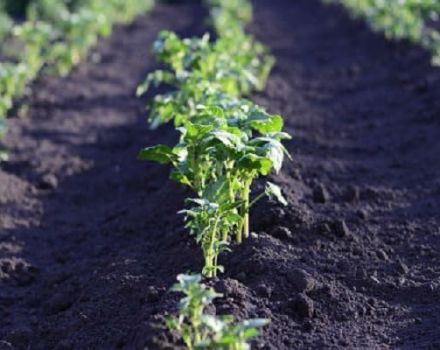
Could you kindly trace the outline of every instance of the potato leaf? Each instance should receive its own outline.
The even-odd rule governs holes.
[[[256,171],[263,175],[268,175],[274,163],[269,159],[265,157],[260,156],[253,154],[246,154],[237,161],[237,167],[241,168],[247,171]]]
[[[211,133],[211,137],[216,140],[220,141],[223,145],[229,148],[236,148],[239,146],[241,146],[241,142],[240,138],[236,135],[230,132],[224,131],[215,131]]]
[[[203,192],[203,198],[205,198],[212,202],[221,203],[227,201],[229,192],[229,182],[225,175],[220,178],[206,186],[205,190]]]
[[[194,124],[190,122],[185,123],[186,135],[189,139],[193,139],[193,140],[202,138],[207,134],[213,129],[213,126],[211,125]]]
[[[137,96],[140,96],[146,93],[149,89],[152,84],[155,88],[156,87],[163,83],[171,84],[173,83],[175,79],[173,74],[167,71],[161,70],[156,70],[148,75],[144,82],[140,85],[138,87],[136,91]]]
[[[173,169],[170,174],[170,179],[176,182],[187,186],[192,187],[192,183],[186,175],[182,172],[177,169]]]
[[[265,192],[268,197],[276,200],[285,206],[289,205],[288,204],[287,200],[286,200],[281,191],[280,187],[270,182],[267,182],[266,185]]]
[[[168,164],[177,160],[177,156],[173,152],[172,148],[168,146],[164,145],[158,145],[143,149],[139,154],[138,157],[139,160],[148,161],[154,161],[158,162],[162,164]]]
[[[259,133],[264,134],[279,132],[282,130],[284,124],[282,116],[276,115],[270,115],[266,113],[261,112],[257,112],[249,116],[248,122],[251,127],[259,132]]]

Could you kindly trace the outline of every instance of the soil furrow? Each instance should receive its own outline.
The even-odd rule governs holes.
[[[266,242],[252,243],[246,252],[256,245],[259,253],[250,254],[251,259],[261,266],[243,280],[256,291],[272,290],[270,298],[262,298],[261,308],[269,307],[273,322],[264,339],[270,339],[273,349],[333,348],[380,349],[388,348],[431,349],[439,347],[440,275],[439,263],[440,239],[439,223],[440,199],[440,128],[439,117],[440,70],[431,67],[429,53],[405,43],[391,43],[371,31],[361,22],[351,20],[346,12],[335,6],[326,6],[318,1],[301,0],[297,1],[279,0],[268,2],[256,0],[256,17],[252,29],[258,38],[271,47],[277,59],[277,65],[271,77],[266,93],[258,96],[257,101],[285,117],[288,131],[295,137],[289,148],[294,159],[275,180],[282,185],[293,205],[287,210],[277,209],[272,214],[263,206],[254,216],[254,228],[265,231],[273,237],[262,236]],[[315,288],[294,291],[303,278],[295,269],[301,269],[315,280]]]

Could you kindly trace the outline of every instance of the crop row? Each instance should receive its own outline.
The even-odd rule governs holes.
[[[433,53],[433,64],[440,65],[440,33],[432,24],[436,22],[440,19],[440,2],[436,0],[327,0],[324,2],[339,3],[346,7],[354,16],[366,20],[373,29],[380,32],[384,32],[387,38],[394,39],[405,39],[420,44]]]
[[[173,167],[169,178],[191,189],[192,197],[186,199],[187,207],[179,212],[185,217],[186,227],[200,245],[204,256],[202,274],[209,278],[216,276],[224,268],[218,263],[221,252],[230,251],[233,243],[240,244],[250,234],[249,217],[252,206],[263,197],[267,196],[287,205],[279,187],[267,180],[264,192],[251,196],[251,188],[254,180],[273,171],[279,172],[287,152],[281,141],[291,139],[283,130],[283,117],[269,113],[263,108],[245,97],[254,91],[262,91],[275,61],[265,46],[246,33],[245,26],[252,20],[252,8],[249,0],[207,0],[207,4],[210,11],[210,20],[215,32],[215,39],[206,34],[202,37],[181,39],[174,32],[162,31],[152,48],[158,61],[168,68],[151,72],[137,91],[142,96],[151,86],[168,85],[168,92],[157,95],[149,106],[149,125],[153,129],[172,121],[180,136],[175,146],[156,145],[143,149],[139,155],[139,159],[167,164]],[[179,317],[168,321],[169,328],[178,332],[189,349],[248,349],[247,339],[257,334],[256,328],[263,326],[268,320],[255,319],[236,324],[230,316],[206,316],[202,310],[219,294],[200,283],[201,275],[179,275],[173,290],[185,293],[185,298],[181,300]]]
[[[190,207],[180,212],[185,215],[187,227],[201,245],[205,259],[204,274],[208,277],[214,277],[221,268],[218,264],[218,255],[229,248],[231,242],[240,243],[249,236],[249,210],[264,195],[277,199],[282,203],[286,202],[277,186],[268,181],[264,192],[250,199],[251,185],[256,178],[268,175],[271,170],[280,171],[286,151],[281,141],[291,138],[283,129],[282,116],[270,114],[255,103],[242,97],[255,90],[263,89],[274,61],[265,47],[245,32],[244,27],[251,19],[251,7],[247,1],[210,1],[211,17],[217,36],[216,40],[210,40],[208,33],[201,38],[181,39],[171,32],[162,32],[154,45],[154,52],[158,60],[168,66],[168,70],[158,70],[148,75],[144,84],[140,86],[138,93],[142,94],[152,85],[165,83],[174,87],[170,92],[156,96],[150,107],[149,122],[152,129],[172,120],[180,136],[178,143],[172,147],[165,145],[157,145],[143,149],[139,155],[140,159],[172,165],[171,179],[190,188],[195,196],[186,200]]]
[[[68,74],[72,68],[85,58],[90,50],[96,43],[99,37],[110,35],[114,23],[126,23],[132,21],[135,15],[145,12],[153,6],[153,0],[97,0],[91,1],[44,0],[30,2],[26,10],[26,18],[24,22],[16,23],[8,16],[6,11],[13,3],[0,1],[0,39],[2,43],[0,55],[0,137],[4,134],[6,127],[6,115],[12,107],[15,100],[24,96],[30,83],[39,75],[43,68],[48,72],[64,76]]]

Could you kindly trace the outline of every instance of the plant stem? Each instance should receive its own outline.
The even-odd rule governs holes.
[[[214,266],[215,268],[214,273],[214,277],[218,276],[217,275],[218,258],[218,254],[215,254],[214,259]]]
[[[237,244],[241,244],[242,242],[242,234],[243,226],[243,222],[241,222],[238,227],[236,233],[236,242]]]
[[[194,185],[196,193],[200,196],[201,195],[200,190],[199,172],[197,159],[196,154],[196,149],[194,149],[192,161],[192,165],[194,174]]]
[[[254,205],[262,198],[267,194],[264,192],[263,192],[252,200],[249,205],[249,209]]]
[[[217,271],[217,255],[215,249],[215,243],[217,239],[217,229],[219,218],[217,217],[211,230],[209,238],[209,243],[208,248],[205,254],[205,269],[206,267],[207,274],[206,274],[208,278],[216,277]]]
[[[249,225],[249,210],[245,215],[244,219],[243,228],[243,234],[244,238],[248,238],[250,234]]]
[[[227,242],[228,238],[228,232],[227,230],[223,230],[222,239],[222,241]]]
[[[207,252],[206,256],[205,257],[205,261],[206,277],[210,278],[215,277],[214,258],[214,257],[211,252]]]
[[[240,210],[240,214],[242,218],[240,223],[237,229],[236,236],[236,240],[237,244],[241,244],[243,239],[249,237],[249,211],[250,205],[249,201],[250,189],[252,182],[252,177],[244,182],[243,189],[241,195],[242,204]]]
[[[251,179],[247,181],[246,180],[244,187],[242,195],[243,202],[242,209],[243,224],[242,226],[244,239],[249,237],[249,203],[250,189],[252,181],[252,179]]]
[[[202,339],[199,331],[200,327],[200,311],[196,307],[193,311],[191,317],[190,315],[191,324],[194,330],[194,344],[197,344]],[[190,344],[190,350],[194,350],[193,344]]]

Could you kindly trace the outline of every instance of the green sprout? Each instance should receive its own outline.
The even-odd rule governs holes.
[[[182,274],[177,277],[178,282],[172,287],[172,291],[184,294],[184,298],[180,300],[179,307],[179,316],[167,318],[167,325],[170,330],[178,333],[189,350],[203,349],[222,350],[250,350],[249,340],[259,335],[258,329],[268,324],[270,320],[264,319],[252,319],[239,322],[235,322],[233,316],[217,316],[206,314],[205,309],[209,305],[217,298],[222,297],[222,295],[217,293],[212,289],[201,283],[201,275],[184,275]]]

